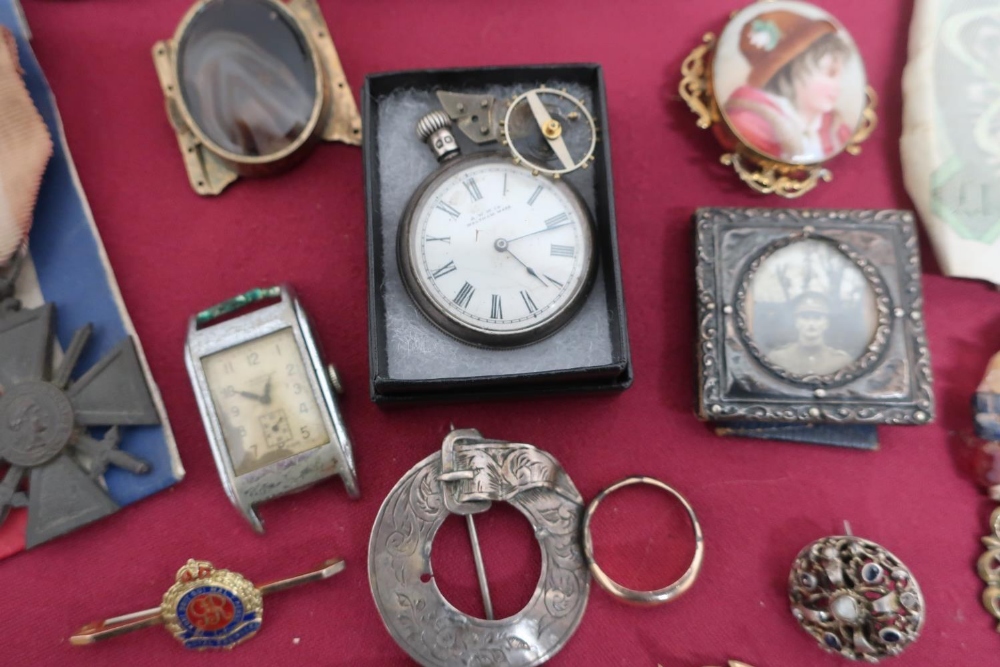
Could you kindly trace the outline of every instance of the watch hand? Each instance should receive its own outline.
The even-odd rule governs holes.
[[[527,99],[532,112],[543,134],[556,155],[562,163],[565,169],[573,169],[574,162],[565,143],[561,136],[561,127],[558,122],[553,120],[535,91],[530,91],[527,95]]]
[[[271,400],[272,377],[268,375],[268,379],[265,387],[264,394],[261,401],[264,405],[270,404]]]
[[[540,233],[557,229],[561,227],[566,226],[572,224],[571,222],[568,222],[527,233],[517,237],[507,240],[507,244],[517,240]]]
[[[539,280],[546,287],[550,286],[533,270],[533,269],[526,264],[506,247],[505,251],[518,262],[524,266],[529,274]]]
[[[244,397],[263,403],[265,402],[264,397],[250,392],[243,391],[239,391],[237,394]]]
[[[548,287],[549,285],[532,269],[530,267],[526,267],[528,273],[540,281],[544,286]]]

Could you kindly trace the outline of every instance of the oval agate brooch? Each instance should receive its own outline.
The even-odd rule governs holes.
[[[360,146],[360,118],[326,22],[315,0],[198,0],[188,11],[171,39],[158,41],[153,48],[153,58],[165,99],[168,117],[175,133],[191,186],[199,195],[216,195],[240,176],[259,176],[278,173],[300,162],[318,141],[337,141]]]

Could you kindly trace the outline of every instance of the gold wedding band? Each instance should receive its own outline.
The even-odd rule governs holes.
[[[704,539],[701,527],[690,503],[678,492],[658,479],[642,476],[633,476],[624,479],[601,491],[589,504],[584,516],[584,554],[592,575],[599,585],[613,595],[629,603],[644,606],[651,606],[665,603],[677,598],[688,590],[697,578],[703,561]],[[693,527],[695,540],[695,553],[692,561],[686,572],[676,581],[661,589],[649,591],[641,591],[628,588],[614,581],[598,565],[595,558],[590,525],[592,517],[601,501],[610,494],[622,488],[634,484],[647,484],[661,489],[671,494],[682,504],[690,519]]]

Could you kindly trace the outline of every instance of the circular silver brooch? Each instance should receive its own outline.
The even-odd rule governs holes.
[[[590,577],[579,542],[583,505],[582,497],[558,462],[549,454],[530,445],[484,438],[474,429],[453,430],[445,439],[441,451],[424,459],[402,477],[384,501],[374,525],[369,546],[369,579],[375,603],[392,638],[416,661],[425,667],[448,667],[454,665],[505,665],[509,667],[534,667],[547,661],[567,643],[582,619],[589,593]],[[471,515],[487,510],[492,502],[508,502],[525,515],[532,524],[542,552],[541,576],[530,602],[519,613],[504,619],[480,619],[462,613],[444,598],[435,581],[430,563],[433,538],[449,514]]]

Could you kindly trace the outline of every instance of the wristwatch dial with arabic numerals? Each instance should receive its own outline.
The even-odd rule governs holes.
[[[421,311],[441,329],[464,342],[489,347],[511,347],[533,343],[555,332],[574,315],[584,301],[595,272],[594,233],[590,214],[577,193],[564,181],[533,174],[532,170],[514,163],[505,153],[480,153],[458,158],[454,152],[414,195],[403,218],[398,245],[399,261],[405,285]]]
[[[232,458],[235,474],[239,476],[305,451],[327,444],[329,436],[320,417],[318,404],[309,387],[300,353],[291,330],[287,328],[213,354],[201,359],[216,411],[219,416],[226,446]]]
[[[342,390],[334,366],[325,366],[305,311],[289,286],[253,289],[200,312],[190,320],[186,348],[186,363],[218,470],[228,497],[259,533],[264,528],[255,505],[339,474],[352,498],[359,495],[352,446],[335,395]]]

